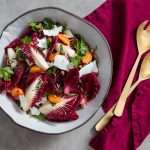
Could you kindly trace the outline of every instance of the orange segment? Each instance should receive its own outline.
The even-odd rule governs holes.
[[[23,95],[24,95],[24,93],[22,89],[17,87],[14,88],[9,91],[8,91],[13,97],[17,97]]]
[[[55,56],[59,54],[59,52],[55,52],[57,53],[53,53],[49,54],[48,59],[48,61],[54,61]]]
[[[90,52],[86,52],[85,56],[82,57],[82,62],[85,64],[87,64],[91,62],[92,60],[92,54]]]
[[[39,67],[35,65],[36,66],[32,66],[30,70],[31,73],[40,73],[44,71]]]
[[[48,101],[55,104],[61,102],[61,97],[60,97],[56,95],[49,95],[48,97]]]
[[[69,45],[70,45],[70,41],[68,37],[67,36],[63,34],[59,34],[58,37],[64,44]]]

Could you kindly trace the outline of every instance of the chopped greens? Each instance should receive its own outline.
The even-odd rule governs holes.
[[[32,116],[41,121],[47,120],[46,119],[44,115],[40,113],[39,115],[34,115]]]
[[[77,51],[77,55],[84,56],[85,54],[89,49],[89,48],[85,41],[82,37],[78,37],[80,38],[77,38],[75,42],[74,47]]]
[[[16,57],[19,59],[25,59],[25,56],[21,49],[22,48],[17,47],[15,48],[16,52]]]
[[[32,38],[31,37],[26,35],[26,37],[25,35],[22,39],[21,37],[21,42],[25,44],[30,44],[32,40]]]
[[[54,25],[54,23],[51,19],[47,18],[45,18],[42,23],[43,24],[43,28],[46,29],[52,29]]]
[[[30,23],[29,24],[29,25],[32,29],[34,31],[41,31],[43,28],[42,23],[38,22],[32,22]]]
[[[52,43],[48,38],[47,43],[47,48],[51,48],[50,47]]]
[[[57,70],[57,68],[53,66],[54,67],[50,67],[47,71],[48,75],[55,74]]]
[[[60,53],[62,53],[63,55],[64,51],[63,46],[64,45],[60,44]]]
[[[75,67],[78,67],[80,65],[81,59],[82,57],[78,55],[70,59],[70,64]]]
[[[4,80],[10,80],[13,73],[14,73],[12,69],[10,67],[6,66],[7,67],[1,67],[0,70],[0,78]]]

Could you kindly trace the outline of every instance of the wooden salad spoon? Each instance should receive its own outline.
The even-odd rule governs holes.
[[[149,21],[147,21],[149,20],[145,21],[141,24],[140,25],[137,30],[137,35],[136,35],[138,51],[138,55],[134,65],[129,76],[127,81],[125,85],[121,95],[118,101],[114,110],[114,114],[119,117],[121,117],[123,113],[127,97],[128,97],[128,93],[131,85],[133,81],[134,76],[137,69],[138,64],[142,55],[147,51],[150,49],[150,25],[147,25]]]
[[[139,25],[139,26],[137,30],[137,41],[138,53],[138,57],[137,57],[133,67],[130,73],[127,81],[121,94],[119,99],[122,103],[122,110],[123,108],[124,110],[125,101],[123,104],[123,100],[127,98],[127,97],[130,92],[129,90],[131,85],[133,81],[134,76],[137,69],[137,67],[141,58],[142,54],[143,54],[150,49],[150,37],[149,33],[150,29],[150,26],[147,26],[146,30],[145,27],[149,21],[147,20],[143,22]],[[107,125],[110,120],[114,115],[114,113],[113,112],[116,106],[116,104],[120,105],[120,102],[116,103],[109,109],[109,110],[98,122],[95,127],[97,132],[101,130]],[[115,115],[120,116],[122,115],[123,110],[122,111],[121,113],[120,109],[116,109],[115,114]]]
[[[139,84],[141,82],[145,80],[150,79],[150,52],[148,52],[144,58],[141,65],[139,76],[138,80],[132,85],[128,93],[128,97],[132,92]],[[113,106],[100,120],[96,125],[96,131],[101,131],[108,123],[113,116],[114,114],[113,115],[113,110],[115,107],[115,105],[113,105]]]

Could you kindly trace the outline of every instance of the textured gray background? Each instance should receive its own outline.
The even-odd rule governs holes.
[[[94,134],[92,129],[98,118],[103,114],[102,110],[99,110],[95,116],[87,123],[83,126],[71,132],[65,134],[59,135],[47,135],[36,133],[20,127],[16,125],[0,110],[0,150],[90,150],[89,146],[88,148],[88,143],[93,134]],[[15,18],[15,17],[28,10],[39,7],[46,6],[56,6],[67,10],[82,17],[86,16],[88,14],[100,5],[104,0],[53,0],[0,0],[0,30],[11,20]],[[142,150],[149,150],[150,148],[150,137],[149,136],[144,142],[139,149]]]

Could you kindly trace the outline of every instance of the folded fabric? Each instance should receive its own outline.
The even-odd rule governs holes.
[[[150,0],[107,0],[105,3],[85,18],[91,22],[104,33],[110,45],[112,52],[114,63],[114,70],[112,84],[110,91],[102,106],[105,112],[117,101],[121,93],[123,87],[127,79],[129,73],[137,56],[136,35],[136,30],[138,26],[141,22],[145,20],[150,19]],[[90,145],[96,150],[136,150],[143,141],[150,131],[150,80],[146,80],[140,84],[136,90],[129,96],[124,112],[123,117],[119,118],[113,118],[109,124],[91,140]]]

